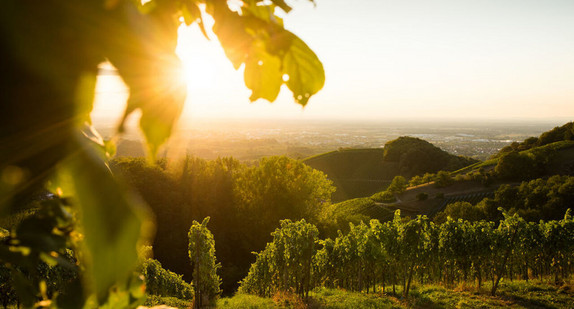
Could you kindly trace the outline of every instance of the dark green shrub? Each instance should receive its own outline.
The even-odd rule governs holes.
[[[428,199],[428,194],[423,192],[421,193],[420,193],[416,195],[416,199],[420,201],[423,201]]]
[[[396,201],[394,194],[388,191],[382,191],[371,196],[371,199],[377,202],[386,203],[391,203]]]
[[[449,186],[454,183],[454,179],[451,176],[449,172],[443,171],[439,171],[434,178],[434,180],[435,186],[440,187],[445,187]]]
[[[182,275],[179,275],[163,268],[160,262],[154,259],[147,259],[142,265],[142,269],[141,271],[144,276],[146,285],[146,293],[149,295],[155,295],[165,297],[174,297],[181,299],[192,300],[194,294],[192,285],[186,282],[182,279]]]

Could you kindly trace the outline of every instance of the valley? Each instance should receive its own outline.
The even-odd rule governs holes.
[[[503,147],[531,136],[535,136],[564,122],[560,120],[553,121],[517,120],[484,121],[474,120],[446,120],[442,121],[408,120],[355,121],[345,120],[264,120],[260,119],[244,120],[209,119],[192,119],[176,131],[172,140],[172,144],[167,146],[168,151],[164,155],[176,155],[189,154],[208,159],[226,156],[232,156],[241,160],[255,160],[264,156],[277,155],[287,155],[294,158],[303,159],[314,155],[345,148],[380,148],[387,142],[402,136],[409,136],[421,138],[450,153],[484,160]],[[144,152],[141,136],[132,124],[118,146],[118,156],[142,156]],[[94,124],[103,137],[110,137],[115,129],[115,123],[105,119],[95,119]]]

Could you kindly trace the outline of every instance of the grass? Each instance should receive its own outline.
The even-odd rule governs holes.
[[[332,197],[333,201],[338,202],[353,198],[369,196],[386,188],[394,176],[398,174],[398,164],[394,162],[383,162],[384,153],[383,149],[377,148],[370,149],[343,149],[314,156],[303,160],[303,162],[313,168],[324,172],[333,181],[337,190]]]
[[[235,309],[247,309],[280,308],[280,306],[274,302],[271,298],[264,298],[252,295],[242,294],[238,294],[230,298],[222,298],[217,301],[216,308]]]
[[[447,289],[441,286],[432,285],[414,288],[408,300],[403,301],[405,308],[572,308],[574,305],[574,294],[569,285],[561,287],[540,282],[536,282],[514,281],[514,282],[502,282],[496,296],[490,296],[490,286],[488,283],[478,292],[474,286],[462,285],[454,289]]]
[[[398,308],[403,308],[399,302],[393,298],[383,297],[378,294],[368,294],[332,289],[320,288],[309,294],[311,299],[309,305],[310,308],[340,309],[351,308],[366,308],[375,309]]]
[[[460,174],[467,174],[468,172],[475,171],[481,168],[487,168],[495,166],[498,162],[498,158],[494,158],[496,159],[490,159],[482,162],[478,162],[476,163],[463,168],[452,172],[451,173],[452,176]]]
[[[230,298],[225,298],[218,301],[217,308],[317,308],[334,309],[355,308],[359,309],[414,308],[542,308],[574,308],[574,286],[570,283],[558,286],[538,281],[533,282],[517,281],[512,282],[502,281],[496,297],[490,296],[490,283],[485,283],[482,289],[478,292],[474,286],[462,284],[455,288],[451,289],[436,285],[414,286],[408,298],[402,298],[400,286],[397,286],[397,295],[386,293],[360,293],[336,289],[318,288],[310,293],[310,298],[306,305],[294,295],[285,293],[276,295],[272,298],[263,298],[255,296],[240,294]],[[386,292],[391,291],[388,286]]]
[[[327,212],[329,217],[339,219],[344,221],[348,221],[350,217],[362,218],[366,223],[371,219],[377,219],[381,221],[385,221],[390,218],[392,218],[394,212],[383,206],[377,205],[373,199],[369,197],[357,198],[344,201],[330,206],[330,211]],[[348,223],[344,224],[348,226]]]
[[[192,301],[179,299],[174,297],[165,297],[154,295],[146,295],[146,299],[144,305],[149,307],[161,305],[166,305],[171,307],[180,308],[191,308],[192,304]]]

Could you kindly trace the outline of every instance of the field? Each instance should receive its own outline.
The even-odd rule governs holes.
[[[359,293],[333,289],[320,288],[313,291],[307,304],[293,295],[285,294],[276,294],[272,299],[240,294],[230,298],[223,298],[218,300],[216,308],[327,308],[332,309],[359,308],[572,308],[574,304],[574,293],[572,284],[565,284],[558,286],[541,281],[532,281],[528,283],[524,281],[502,282],[499,295],[495,297],[490,296],[488,292],[489,285],[485,285],[479,292],[474,286],[461,285],[451,289],[433,285],[420,286],[415,288],[407,299],[392,294],[392,289],[387,287],[385,293]],[[400,287],[395,291],[400,295]]]

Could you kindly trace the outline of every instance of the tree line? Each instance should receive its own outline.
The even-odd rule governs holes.
[[[444,222],[448,216],[456,219],[459,218],[472,221],[484,220],[495,221],[502,219],[501,214],[497,209],[502,208],[512,214],[517,214],[525,220],[531,222],[536,222],[540,220],[556,220],[561,218],[567,209],[571,207],[574,202],[574,177],[556,175],[548,178],[539,178],[528,181],[524,181],[519,184],[503,184],[494,192],[494,198],[485,198],[476,205],[466,202],[458,202],[447,205],[445,209],[434,218],[436,222]]]
[[[194,274],[188,263],[188,231],[194,220],[201,222],[206,217],[212,217],[209,224],[215,240],[215,246],[221,266],[219,273],[223,280],[222,289],[228,292],[234,291],[237,287],[237,283],[245,276],[254,257],[250,252],[262,250],[267,242],[271,240],[270,234],[282,219],[299,220],[303,218],[320,225],[323,211],[330,203],[331,193],[335,190],[331,182],[323,173],[313,169],[299,161],[283,157],[270,157],[251,164],[242,163],[232,158],[221,158],[209,161],[194,157],[187,157],[179,161],[169,163],[162,161],[153,165],[140,158],[122,158],[114,160],[111,165],[118,177],[123,176],[145,200],[155,213],[157,230],[153,245],[153,255],[167,269],[183,275],[186,280],[191,281]]]

